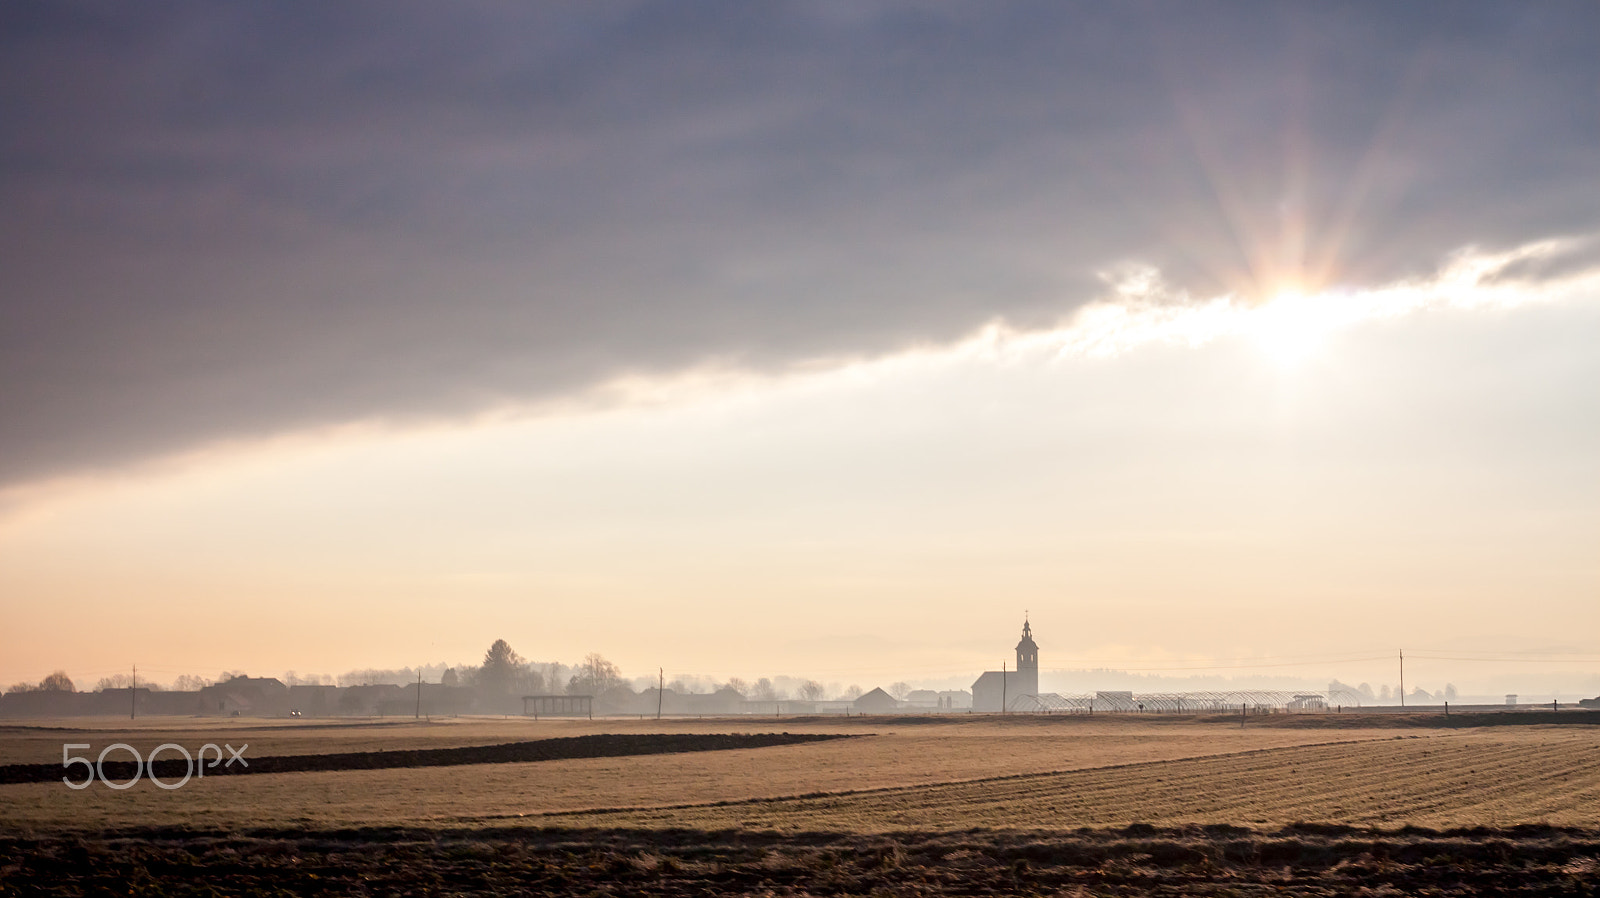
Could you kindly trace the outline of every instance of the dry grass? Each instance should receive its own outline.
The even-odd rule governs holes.
[[[624,809],[566,815],[545,819],[582,827],[754,828],[787,831],[822,830],[865,832],[983,828],[1062,829],[1152,823],[1159,825],[1220,824],[1277,827],[1300,821],[1377,826],[1461,827],[1542,824],[1581,827],[1600,827],[1600,740],[1587,731],[1436,734],[1337,744],[1274,748],[1218,757],[1148,762],[1092,769],[853,793],[648,810]]]
[[[868,894],[932,896],[1011,893],[1088,895],[1595,894],[1600,863],[1600,727],[1586,725],[1430,729],[1425,721],[1319,721],[1311,727],[1169,718],[1003,719],[974,717],[948,720],[467,721],[369,726],[186,720],[61,730],[0,729],[0,762],[58,760],[61,743],[251,742],[251,755],[461,746],[603,732],[847,732],[867,738],[734,751],[447,767],[214,777],[168,793],[142,783],[122,793],[98,786],[78,792],[57,783],[0,786],[0,896],[47,894],[541,894]]]
[[[249,756],[460,747],[609,731],[603,722],[577,721],[535,721],[516,718],[442,718],[417,722],[411,719],[313,720],[269,720],[238,718],[158,717],[137,719],[85,718],[33,720],[0,724],[0,764],[61,762],[63,742],[92,743],[96,753],[105,745],[117,742],[130,744],[143,753],[160,744],[171,742],[193,749],[206,742],[250,745]],[[638,722],[629,721],[619,723],[628,727]]]
[[[562,825],[874,831],[982,827],[1079,827],[1147,822],[1276,825],[1302,820],[1383,825],[1508,825],[1527,821],[1600,826],[1600,729],[1584,726],[1435,730],[1281,728],[1177,719],[1004,719],[975,717],[927,722],[893,720],[520,721],[468,720],[432,724],[273,726],[216,721],[145,722],[141,729],[0,730],[0,760],[59,760],[61,742],[153,744],[251,741],[250,755],[465,745],[594,732],[866,732],[878,735],[839,742],[696,754],[419,769],[280,774],[196,780],[171,793],[143,783],[119,793],[99,785],[79,792],[58,783],[0,786],[0,828],[15,832],[160,826],[236,829],[259,827]]]

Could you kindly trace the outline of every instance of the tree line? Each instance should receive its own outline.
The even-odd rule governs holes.
[[[506,639],[496,639],[488,648],[481,663],[395,668],[370,668],[353,670],[336,678],[325,674],[301,675],[289,670],[280,677],[286,686],[321,685],[409,685],[420,680],[498,695],[579,694],[602,696],[623,691],[637,695],[636,687],[652,690],[656,684],[630,683],[618,666],[598,653],[590,652],[576,666],[555,662],[531,662],[516,652]],[[744,698],[757,701],[855,699],[864,692],[859,685],[826,686],[818,680],[786,677],[763,677],[751,682],[735,676],[719,682],[696,677],[676,677],[665,686],[678,695],[732,690]],[[184,674],[165,685],[143,676],[135,680],[131,671],[100,678],[92,691],[137,687],[157,691],[195,691],[247,675],[241,670],[225,670],[213,678]],[[18,682],[4,691],[11,693],[46,691],[74,692],[77,688],[65,671],[57,670],[38,683]],[[895,697],[903,699],[911,687],[899,681],[888,688]]]

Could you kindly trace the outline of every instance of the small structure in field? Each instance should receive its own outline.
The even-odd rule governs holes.
[[[546,694],[523,696],[523,716],[531,716],[537,719],[543,717],[582,717],[593,718],[593,695],[564,695]]]

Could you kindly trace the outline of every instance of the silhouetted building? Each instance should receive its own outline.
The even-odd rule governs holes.
[[[338,711],[337,697],[339,692],[338,687],[327,685],[302,684],[289,686],[289,702],[291,711],[298,711],[302,716],[317,717],[330,716]]]
[[[986,671],[974,683],[972,689],[972,709],[976,711],[1000,711],[1021,697],[1038,695],[1039,690],[1038,667],[1038,647],[1031,635],[1031,626],[1025,618],[1021,639],[1016,647],[1016,671]]]
[[[890,713],[899,709],[899,702],[881,688],[877,687],[857,698],[851,703],[855,712],[867,714]]]
[[[237,676],[225,682],[199,689],[200,713],[260,717],[287,716],[289,709],[289,688],[275,678],[254,678],[246,676]]]
[[[922,689],[910,692],[901,704],[901,710],[925,710],[934,711],[969,710],[972,705],[972,697],[969,692],[957,690],[947,690],[939,691]]]

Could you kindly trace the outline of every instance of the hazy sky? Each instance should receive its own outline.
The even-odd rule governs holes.
[[[1292,663],[1283,672],[1382,681],[1388,662],[1342,661],[1414,650],[1423,687],[1511,670],[1599,674],[1600,444],[1600,8],[1592,3],[1089,3],[80,4],[14,2],[0,9],[0,686],[62,667],[84,680],[136,663],[160,671],[328,671],[478,657],[499,636],[530,657],[571,661],[600,650],[629,674],[803,675],[862,684],[978,673],[1008,659],[1024,609],[1032,614],[1045,668]],[[1520,653],[1516,662],[1461,661],[1477,652]]]

